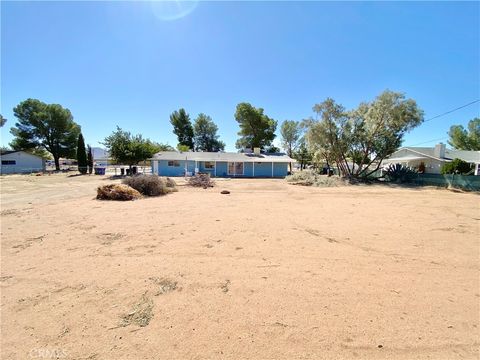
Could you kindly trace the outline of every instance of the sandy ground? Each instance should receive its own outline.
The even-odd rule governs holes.
[[[479,272],[480,196],[470,193],[455,193],[444,190],[390,188],[383,186],[357,186],[321,189],[288,185],[282,180],[243,180],[217,181],[217,187],[206,190],[181,187],[179,192],[162,197],[129,202],[105,202],[94,200],[96,185],[112,182],[96,176],[72,177],[54,175],[1,177],[1,359],[61,358],[73,359],[475,359],[479,357],[480,295]],[[220,195],[222,189],[230,189],[231,195]]]

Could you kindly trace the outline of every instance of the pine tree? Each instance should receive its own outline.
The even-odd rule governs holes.
[[[77,149],[77,153],[78,169],[81,174],[86,174],[87,172],[87,158],[84,140],[82,133],[80,133],[78,138]]]
[[[89,144],[88,146],[87,155],[87,161],[88,173],[91,174],[92,174],[93,170],[93,156],[92,149]]]

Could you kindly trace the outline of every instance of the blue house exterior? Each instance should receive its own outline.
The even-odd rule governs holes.
[[[296,161],[282,153],[264,154],[242,153],[208,152],[161,152],[154,155],[151,160],[152,168],[152,173],[162,176],[167,176],[171,177],[180,176],[189,176],[198,173],[208,173],[213,177],[236,178],[284,178],[288,173],[289,163]]]

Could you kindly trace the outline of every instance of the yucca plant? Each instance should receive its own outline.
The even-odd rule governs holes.
[[[401,164],[397,163],[398,164],[391,164],[387,167],[385,177],[386,181],[393,182],[401,183],[405,183],[412,182],[416,175],[417,175],[417,171],[409,167],[407,167]]]

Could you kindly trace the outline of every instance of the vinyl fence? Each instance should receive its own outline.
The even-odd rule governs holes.
[[[414,182],[419,185],[426,185],[444,187],[451,187],[474,191],[480,191],[480,176],[468,175],[455,175],[451,174],[447,175],[433,174],[418,174]]]

